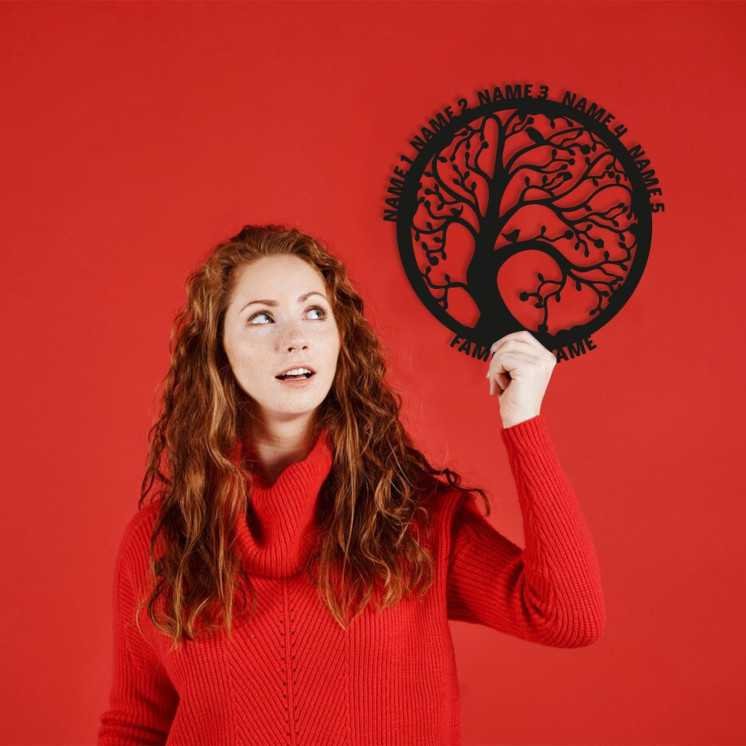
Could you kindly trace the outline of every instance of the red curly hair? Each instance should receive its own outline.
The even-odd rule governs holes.
[[[149,453],[138,506],[141,510],[153,485],[158,509],[150,543],[150,569],[155,584],[148,598],[139,603],[137,618],[145,605],[151,622],[177,645],[185,637],[194,640],[201,617],[211,630],[224,626],[230,636],[234,617],[247,607],[245,591],[253,590],[234,549],[236,520],[246,512],[253,476],[229,455],[255,413],[254,402],[236,381],[222,345],[224,318],[238,269],[260,257],[289,253],[309,263],[322,274],[340,334],[340,353],[332,388],[316,412],[315,429],[327,428],[335,455],[333,468],[322,488],[323,524],[307,569],[331,615],[343,628],[371,602],[386,608],[412,592],[425,593],[433,582],[433,557],[426,543],[431,501],[448,488],[481,493],[488,515],[491,507],[483,489],[461,487],[461,475],[449,469],[436,470],[412,443],[399,418],[402,398],[385,383],[386,366],[377,338],[363,314],[364,302],[349,283],[344,265],[327,251],[320,241],[292,227],[273,225],[248,225],[230,239],[217,245],[187,281],[187,302],[177,315],[170,335],[170,368],[163,383],[161,412],[149,433]],[[160,557],[154,556],[159,538],[166,550]],[[162,616],[156,614],[157,599],[161,598]],[[233,608],[237,590],[240,609]]]

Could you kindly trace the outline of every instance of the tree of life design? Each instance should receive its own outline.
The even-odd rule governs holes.
[[[526,328],[554,347],[578,339],[607,321],[622,305],[639,279],[649,248],[650,224],[638,171],[621,144],[595,123],[558,104],[541,112],[541,102],[533,102],[534,108],[513,104],[458,123],[420,156],[417,181],[409,183],[410,199],[399,233],[411,249],[408,273],[416,274],[421,298],[424,294],[442,310],[437,315],[457,321],[455,325],[486,344],[511,331]]]

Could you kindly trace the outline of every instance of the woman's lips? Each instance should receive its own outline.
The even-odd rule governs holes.
[[[287,378],[283,379],[279,378],[275,378],[281,383],[289,386],[302,387],[310,384],[311,380],[315,377],[315,373],[308,377],[304,376],[293,378]]]

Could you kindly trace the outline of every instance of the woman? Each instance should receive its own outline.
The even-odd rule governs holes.
[[[526,331],[496,341],[487,373],[490,394],[500,392],[501,433],[516,483],[525,525],[525,550],[498,533],[477,509],[474,492],[490,507],[483,490],[462,487],[457,472],[435,469],[413,445],[399,420],[400,397],[387,386],[381,349],[342,266],[317,240],[294,229],[252,225],[216,248],[189,280],[187,307],[178,315],[161,415],[152,430],[149,461],[137,511],[127,525],[117,554],[114,587],[114,665],[109,707],[100,717],[98,744],[237,744],[358,745],[459,744],[458,681],[448,619],[478,623],[531,642],[560,647],[591,645],[602,633],[605,617],[599,569],[588,528],[555,453],[539,407],[556,360]],[[150,503],[143,503],[155,480],[160,486]]]

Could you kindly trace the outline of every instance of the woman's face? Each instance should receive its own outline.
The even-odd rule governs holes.
[[[281,255],[261,258],[236,270],[236,282],[225,316],[223,342],[228,359],[238,383],[256,402],[266,424],[299,416],[309,416],[323,402],[333,383],[340,346],[339,334],[322,275],[311,265],[294,255]],[[275,376],[287,369],[305,365],[316,373],[301,385],[285,383]]]

